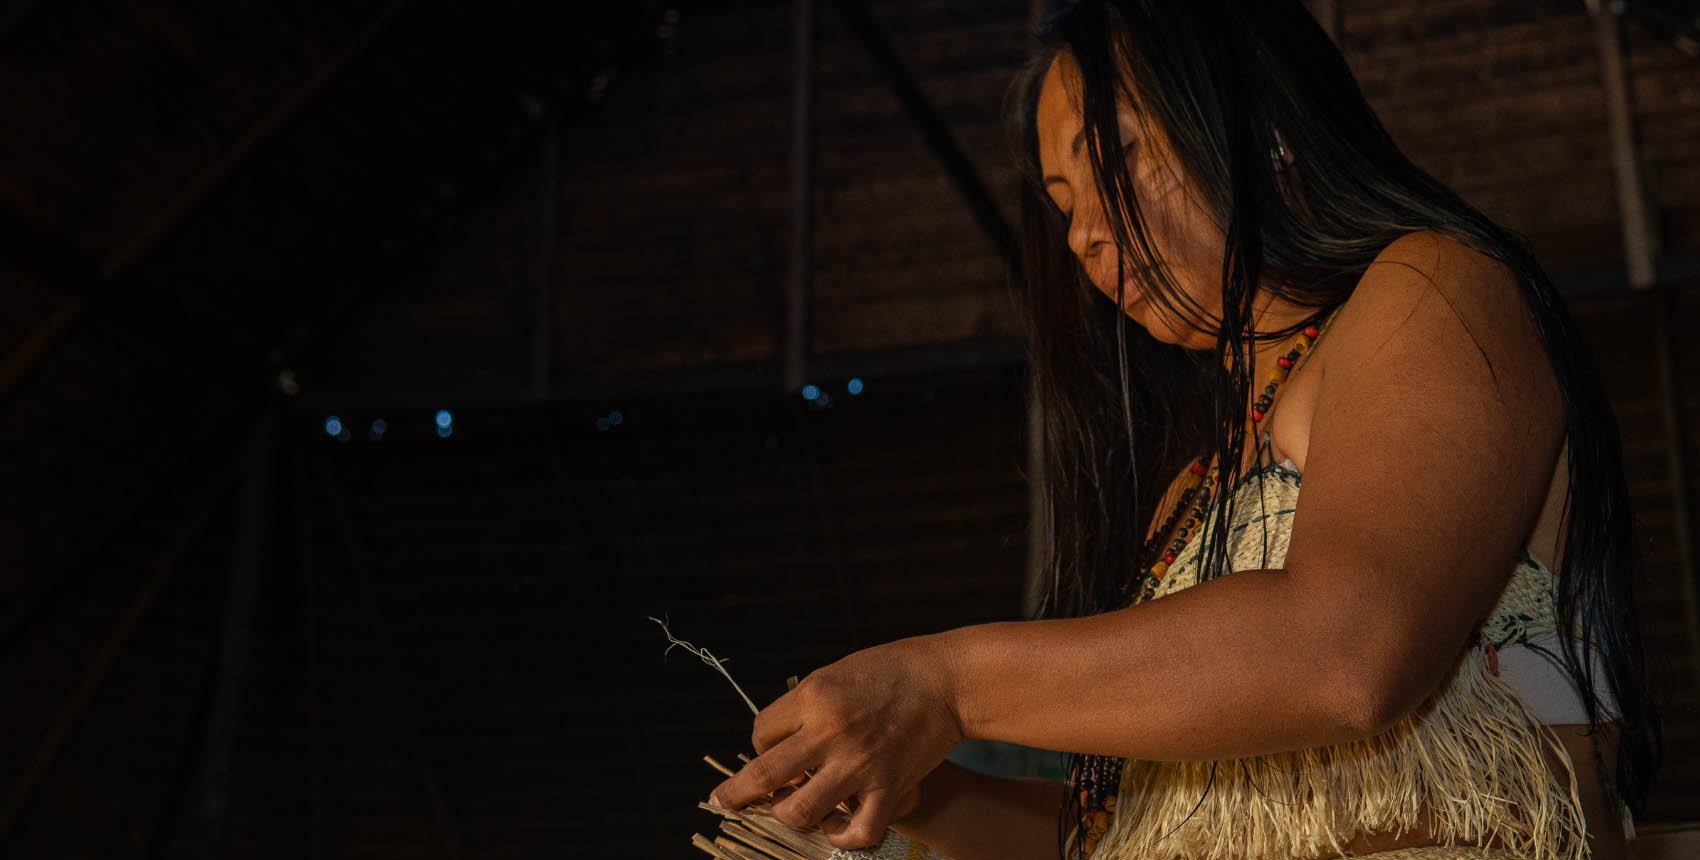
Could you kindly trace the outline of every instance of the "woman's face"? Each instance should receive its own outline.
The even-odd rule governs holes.
[[[1137,260],[1126,260],[1121,284],[1117,284],[1118,250],[1097,190],[1098,186],[1085,145],[1085,127],[1079,107],[1080,83],[1078,68],[1068,53],[1061,53],[1052,63],[1042,83],[1036,114],[1039,160],[1047,193],[1068,222],[1067,242],[1091,282],[1114,302],[1120,285],[1122,310],[1159,340],[1197,349],[1214,348],[1216,339],[1211,331],[1201,330],[1151,300]],[[1117,116],[1123,155],[1153,248],[1175,284],[1213,323],[1220,314],[1225,235],[1198,198],[1159,130],[1142,120],[1129,103],[1118,101]]]

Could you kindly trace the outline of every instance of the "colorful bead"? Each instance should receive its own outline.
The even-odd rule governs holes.
[[[1147,568],[1148,575],[1140,593],[1149,596],[1152,582],[1163,576],[1207,516],[1218,468],[1195,461],[1188,465],[1189,474],[1198,479],[1196,483],[1182,487],[1175,511],[1166,518],[1145,544],[1145,557],[1158,556],[1157,560]],[[1301,356],[1306,354],[1320,334],[1320,328],[1312,325],[1304,327],[1302,334],[1295,338],[1288,352],[1276,359],[1276,367],[1270,369],[1267,383],[1248,411],[1247,428],[1254,432],[1270,411],[1279,385],[1285,381]],[[1184,525],[1175,528],[1185,515]],[[1173,538],[1164,546],[1164,538]],[[1157,551],[1159,547],[1164,547],[1159,556]]]

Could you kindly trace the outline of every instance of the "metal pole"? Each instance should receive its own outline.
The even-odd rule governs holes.
[[[783,384],[788,392],[799,391],[806,380],[808,345],[807,321],[809,290],[812,274],[812,227],[814,158],[813,127],[816,80],[816,0],[795,0],[793,59],[794,63],[792,147],[790,161],[790,180],[792,189],[791,234],[791,252],[789,256],[785,311]]]
[[[1654,258],[1657,251],[1649,220],[1641,167],[1635,142],[1634,120],[1628,81],[1623,66],[1619,16],[1623,9],[1621,2],[1608,2],[1602,5],[1596,0],[1591,0],[1590,7],[1594,12],[1604,91],[1610,134],[1623,243],[1630,284],[1634,288],[1650,287],[1656,280]]]

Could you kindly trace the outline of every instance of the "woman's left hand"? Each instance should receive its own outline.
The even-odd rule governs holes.
[[[859,651],[812,673],[756,716],[752,738],[758,756],[712,792],[710,803],[736,810],[811,771],[815,774],[772,808],[775,818],[800,829],[818,825],[839,848],[867,847],[879,843],[890,821],[912,802],[916,787],[964,737],[954,703],[951,661],[940,637],[916,637]],[[847,825],[831,812],[844,800],[856,811]]]

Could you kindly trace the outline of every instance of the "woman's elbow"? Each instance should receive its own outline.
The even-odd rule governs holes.
[[[1443,666],[1425,656],[1422,646],[1409,642],[1360,643],[1358,648],[1343,650],[1330,675],[1332,688],[1326,697],[1326,706],[1344,740],[1359,740],[1386,732],[1422,705],[1443,682],[1450,662]]]

